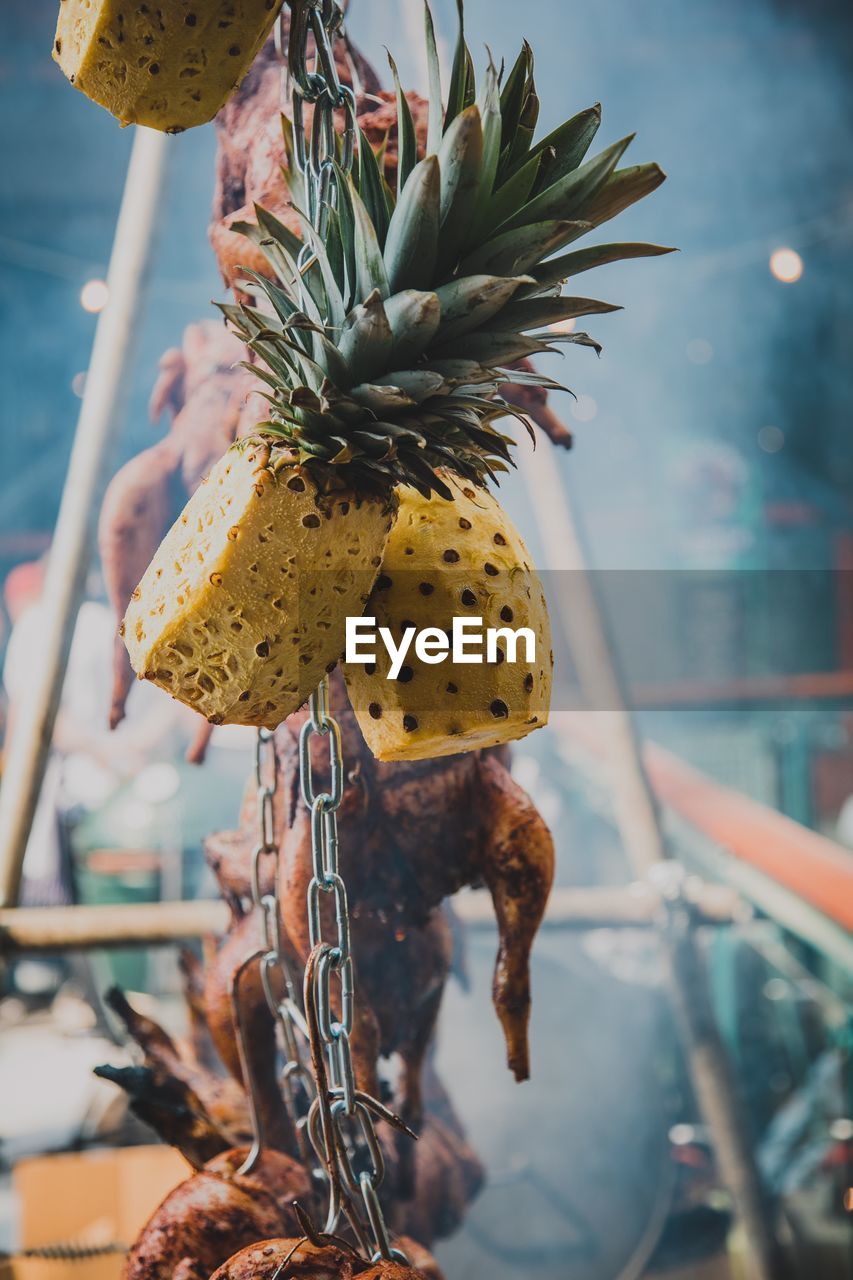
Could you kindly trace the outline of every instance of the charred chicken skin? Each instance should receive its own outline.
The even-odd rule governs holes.
[[[391,1261],[367,1263],[354,1252],[337,1243],[315,1244],[304,1238],[300,1239],[270,1239],[242,1250],[217,1270],[211,1280],[443,1280],[443,1276],[434,1260],[422,1247],[407,1239],[400,1239],[399,1246],[413,1265],[407,1266]]]
[[[245,1158],[246,1150],[224,1152],[171,1192],[148,1221],[128,1254],[123,1273],[124,1280],[203,1280],[247,1244],[299,1228],[292,1206],[294,1201],[310,1202],[310,1183],[304,1169],[290,1158],[272,1151],[265,1152],[255,1170],[245,1178],[236,1172]]]

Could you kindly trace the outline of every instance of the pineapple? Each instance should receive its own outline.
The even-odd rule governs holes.
[[[392,502],[376,495],[363,497],[344,488],[321,493],[305,468],[292,465],[290,453],[271,442],[251,440],[235,443],[199,487],[164,540],[134,594],[123,624],[123,635],[135,669],[211,721],[276,727],[288,713],[303,704],[344,649],[345,615],[360,612],[376,576],[392,519]]]
[[[211,120],[242,79],[265,40],[281,6],[281,0],[155,0],[146,5],[130,0],[62,0],[52,55],[72,84],[127,125],[133,122],[174,134]]]
[[[396,192],[392,192],[363,133],[353,176],[340,172],[324,241],[301,214],[301,237],[258,206],[256,223],[234,224],[263,253],[271,275],[245,269],[241,286],[250,301],[220,308],[247,346],[270,408],[248,449],[272,448],[279,482],[263,516],[256,513],[250,476],[235,477],[234,516],[205,510],[219,530],[216,539],[194,533],[199,513],[187,509],[187,542],[174,529],[157,567],[196,559],[182,601],[163,597],[156,571],[147,572],[128,616],[126,636],[135,668],[212,718],[265,724],[298,708],[311,678],[340,659],[345,617],[359,591],[330,594],[336,572],[369,565],[376,577],[395,489],[419,495],[438,549],[460,483],[475,492],[474,511],[487,533],[502,517],[484,487],[510,466],[512,440],[495,425],[514,410],[499,393],[507,381],[558,387],[552,379],[508,368],[518,359],[570,344],[599,348],[586,333],[553,331],[559,320],[615,310],[611,304],[561,292],[565,280],[601,262],[669,252],[651,244],[612,244],[561,253],[568,245],[656,188],[665,176],[654,163],[618,169],[628,138],[585,161],[601,117],[597,106],[575,116],[538,143],[533,141],[538,109],[531,51],[526,44],[504,83],[490,64],[477,94],[470,55],[461,28],[444,110],[432,23],[427,9],[426,29],[431,91],[426,155],[419,160],[412,116],[394,68],[399,132]],[[469,714],[455,743],[503,739],[546,713],[547,678],[534,672],[534,689],[507,698],[478,686],[480,731]],[[268,673],[279,668],[278,654],[253,654],[230,632],[228,605],[244,607],[259,635],[289,637],[305,680],[282,674],[272,695]],[[305,618],[340,616],[322,636],[273,610],[281,595],[279,574],[289,555],[301,581],[316,573],[319,596]],[[220,535],[237,516],[266,524],[272,545],[250,580],[238,547],[224,548]],[[311,541],[300,527],[306,497],[293,497],[289,474],[310,481],[310,498],[322,508],[341,489],[349,495]],[[214,623],[217,643],[192,676],[174,654],[178,643],[193,648],[189,672],[194,670],[200,631]],[[283,120],[294,209],[309,207],[301,175],[293,163],[292,127]],[[223,574],[223,556],[238,566],[239,592],[213,592],[210,575]],[[529,560],[508,523],[503,536],[520,564]],[[235,702],[218,683],[227,669],[244,702]],[[380,748],[386,753],[411,750],[412,739],[394,744],[385,735]],[[502,733],[489,706],[499,701],[508,706]],[[348,525],[360,534],[354,565]],[[535,599],[529,607],[543,635],[545,626]],[[496,691],[503,688],[504,673],[490,669]]]
[[[385,551],[382,571],[365,610],[378,627],[387,627],[398,642],[405,628],[451,630],[455,616],[481,618],[485,626],[501,630],[529,628],[535,637],[534,661],[524,662],[525,645],[516,647],[516,661],[507,660],[507,642],[497,643],[492,664],[423,663],[409,650],[397,679],[388,679],[391,662],[386,648],[377,645],[375,664],[343,663],[351,702],[368,747],[379,760],[422,759],[488,747],[522,737],[547,723],[553,662],[547,608],[542,588],[522,539],[489,491],[448,479],[454,500],[435,497],[429,500],[412,489],[399,490],[400,508]]]

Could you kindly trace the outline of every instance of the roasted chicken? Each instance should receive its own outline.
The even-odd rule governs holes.
[[[123,1274],[124,1280],[207,1280],[210,1274],[246,1245],[299,1228],[292,1206],[295,1201],[310,1204],[311,1186],[305,1170],[290,1158],[273,1151],[264,1152],[256,1169],[246,1177],[236,1173],[245,1158],[246,1150],[224,1152],[175,1189],[164,1200],[143,1229],[127,1257]]]
[[[412,1266],[405,1266],[396,1262],[369,1263],[341,1243],[313,1244],[304,1237],[300,1239],[270,1239],[246,1248],[226,1262],[210,1280],[357,1280],[443,1280],[443,1276],[436,1263],[426,1251],[412,1241],[400,1239],[399,1246],[409,1258]]]
[[[348,887],[359,992],[373,1017],[364,1016],[354,1037],[363,1088],[376,1086],[370,1067],[378,1055],[400,1054],[404,1070],[398,1107],[405,1121],[417,1123],[420,1110],[420,1073],[451,961],[452,939],[441,901],[466,886],[486,883],[495,903],[500,939],[493,994],[506,1041],[509,1066],[519,1081],[530,1073],[527,1034],[530,1000],[529,961],[531,946],[546,906],[553,875],[553,841],[540,815],[495,753],[470,753],[434,761],[387,764],[375,761],[365,745],[338,676],[332,680],[332,709],[341,726],[348,783],[340,813],[342,874]],[[298,790],[298,736],[305,712],[292,716],[276,733],[281,762],[277,811],[281,836],[279,887],[284,935],[303,964],[310,951],[305,903],[312,870],[309,815]],[[250,859],[255,829],[252,787],[242,808],[243,840],[231,833],[208,842],[208,856],[225,890],[242,898],[249,896]],[[215,960],[209,975],[208,1019],[221,1057],[232,1028],[222,1037],[222,980]],[[321,787],[328,770],[326,743],[314,738],[314,773]],[[270,858],[264,888],[271,890],[276,868]]]

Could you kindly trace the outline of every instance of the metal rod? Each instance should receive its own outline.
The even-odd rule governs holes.
[[[556,888],[552,891],[541,927],[550,930],[630,929],[660,927],[662,896],[644,881],[623,887]],[[746,923],[751,920],[751,913],[736,893],[723,886],[708,885],[691,876],[690,881],[690,902],[698,923],[712,925]],[[476,930],[495,929],[495,913],[490,893],[485,890],[474,890],[456,896],[453,900],[453,912],[467,928]]]
[[[0,909],[0,955],[8,956],[33,951],[48,952],[81,949],[123,947],[133,945],[168,945],[184,939],[221,934],[227,929],[230,917],[227,906],[217,899],[191,902],[181,902],[33,908],[25,907]]]
[[[561,481],[554,449],[541,438],[537,450],[519,449],[519,466],[530,496],[532,509],[548,559],[548,571],[568,571],[572,591],[556,590],[550,603],[556,610],[589,707],[608,709],[591,712],[607,742],[607,759],[617,823],[634,874],[640,878],[667,855],[656,803],[642,761],[640,747],[632,717],[627,707],[622,681],[614,661],[606,626],[586,563],[577,523]]]
[[[570,569],[572,591],[557,590],[555,604],[589,706],[608,710],[590,712],[607,741],[606,756],[618,829],[635,875],[642,877],[664,868],[668,852],[658,809],[644,764],[641,747],[609,640],[604,618],[588,571],[576,519],[560,477],[554,449],[542,441],[536,451],[520,450],[520,469],[528,487],[533,511],[552,569]],[[713,1014],[702,960],[693,926],[678,935],[667,929],[663,937],[672,1000],[697,1101],[713,1140],[722,1178],[732,1196],[735,1212],[744,1228],[746,1269],[749,1280],[781,1280],[780,1258],[763,1189],[741,1109],[737,1088]]]
[[[142,282],[150,254],[164,170],[167,143],[164,134],[137,127],[108,271],[109,299],[98,320],[85,389],[52,546],[43,595],[45,610],[45,645],[41,670],[24,694],[8,748],[0,795],[0,906],[13,906],[18,900],[25,851],[44,774],[78,609],[82,598],[94,540],[98,512],[109,465],[109,444],[119,417],[119,405],[126,386]]]
[[[177,940],[225,932],[229,921],[228,909],[221,901],[147,903],[143,904],[0,909],[0,955],[36,951],[103,948],[132,945],[167,945]],[[545,929],[582,931],[603,928],[650,928],[660,925],[661,896],[644,883],[620,888],[556,889],[552,894],[543,923]],[[750,919],[743,916],[738,896],[727,889],[695,881],[691,901],[699,923],[714,925]],[[493,931],[496,926],[493,902],[488,890],[473,890],[454,899],[454,913],[469,929]]]

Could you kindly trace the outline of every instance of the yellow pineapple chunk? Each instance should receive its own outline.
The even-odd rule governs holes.
[[[522,737],[548,722],[553,659],[549,620],[544,593],[523,540],[491,493],[444,476],[456,493],[453,502],[434,496],[428,500],[411,488],[400,488],[398,515],[388,541],[381,573],[364,611],[399,644],[404,630],[433,628],[450,636],[455,618],[482,619],[483,629],[529,629],[535,638],[533,661],[528,661],[525,641],[517,642],[512,662],[508,635],[495,636],[494,662],[454,663],[450,652],[442,662],[421,662],[411,645],[396,678],[387,679],[393,663],[385,643],[360,645],[360,652],[375,652],[376,663],[345,662],[343,668],[353,708],[369,748],[382,761],[432,758],[492,746]]]
[[[173,133],[210,121],[238,85],[266,39],[281,5],[281,0],[147,0],[62,0],[52,55],[72,84],[125,124],[134,123]]]
[[[361,614],[378,571],[393,516],[390,500],[366,499],[344,489],[321,495],[308,473],[293,464],[291,455],[258,438],[239,442],[217,463],[162,542],[134,595],[123,622],[123,634],[134,669],[215,723],[275,726],[302,705],[344,652],[346,614]]]

